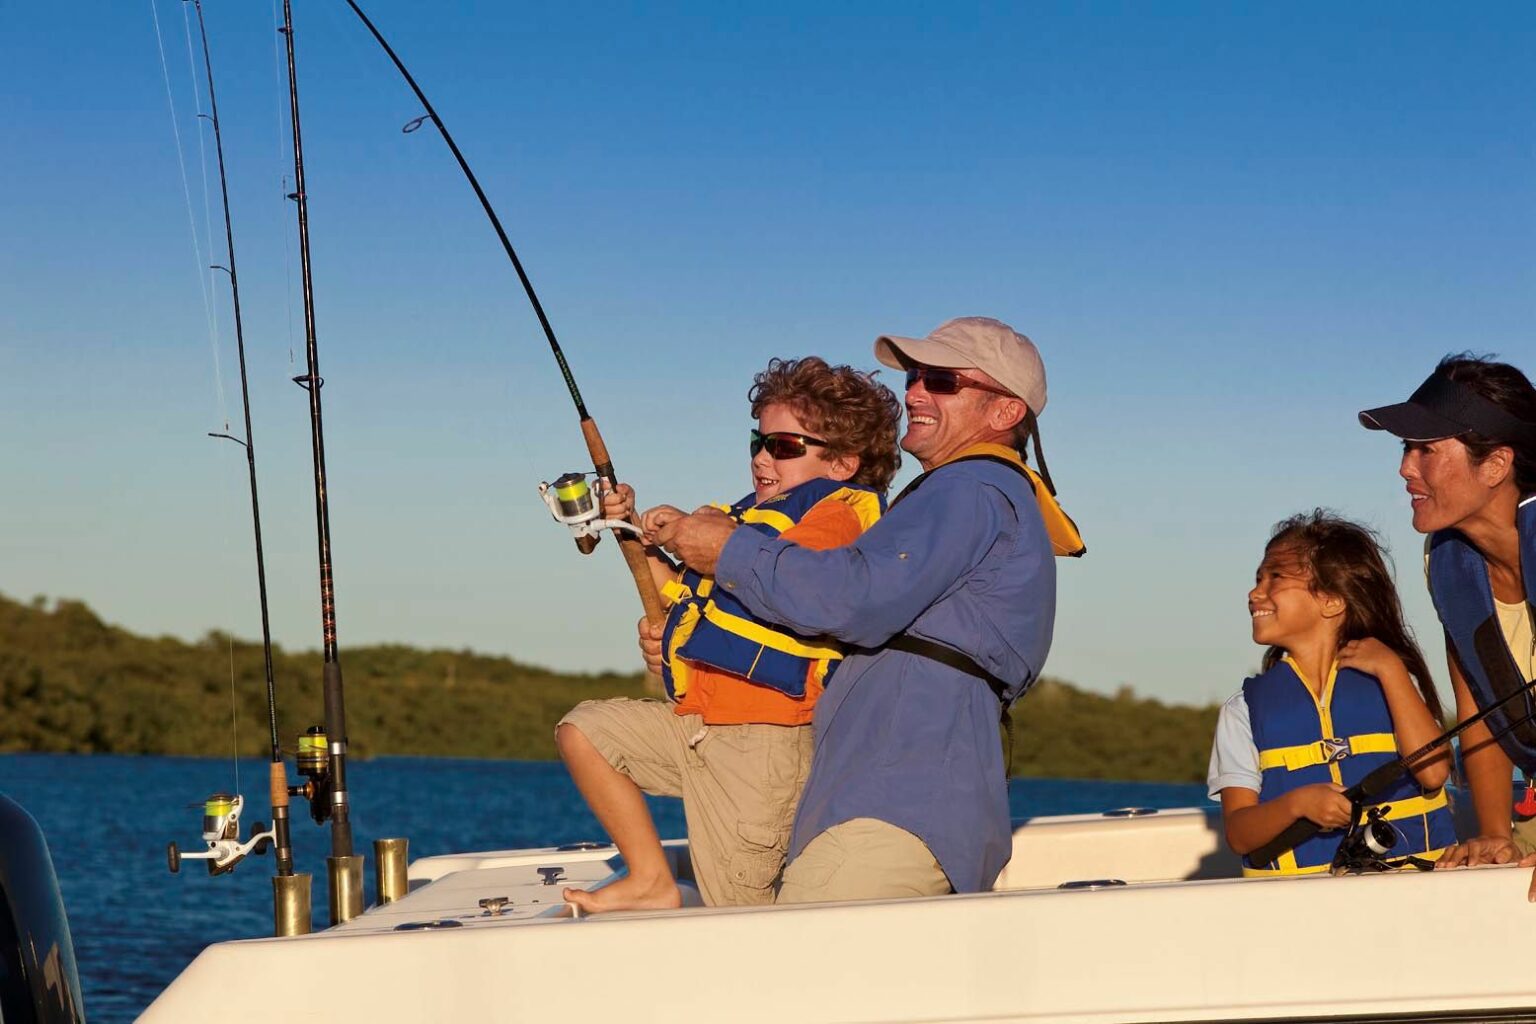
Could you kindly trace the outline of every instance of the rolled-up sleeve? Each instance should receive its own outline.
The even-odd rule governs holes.
[[[738,528],[728,540],[716,565],[715,580],[756,615],[808,635],[829,635],[858,646],[877,646],[903,630],[974,568],[1005,528],[1013,525],[1012,507],[1000,490],[971,480],[949,481],[937,477],[912,493],[851,546],[817,552]]]
[[[1220,800],[1221,790],[1230,787],[1246,788],[1256,792],[1261,791],[1261,774],[1258,751],[1254,742],[1246,699],[1240,691],[1223,705],[1219,713],[1208,773],[1208,797],[1213,800]]]

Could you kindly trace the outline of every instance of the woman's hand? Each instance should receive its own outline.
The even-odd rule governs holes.
[[[1339,651],[1337,661],[1339,668],[1353,668],[1381,679],[1394,668],[1405,668],[1399,655],[1385,644],[1373,637],[1367,637],[1344,644]]]
[[[1479,836],[1449,847],[1436,863],[1436,869],[1448,869],[1489,864],[1505,864],[1518,862],[1536,866],[1536,855],[1523,859],[1519,849],[1508,836]]]
[[[634,513],[636,505],[634,489],[629,484],[619,483],[604,493],[601,502],[601,514],[603,519],[620,520],[630,520]]]
[[[653,626],[643,616],[638,623],[638,644],[647,669],[651,674],[660,676],[662,671],[662,640],[664,623]]]
[[[641,514],[639,523],[643,531],[643,540],[648,544],[656,544],[658,533],[669,524],[679,519],[686,517],[687,513],[673,506],[667,505],[660,505],[647,510]]]
[[[1344,787],[1334,783],[1319,783],[1301,787],[1287,794],[1291,804],[1290,810],[1298,817],[1305,817],[1326,830],[1340,829],[1349,826],[1353,819],[1353,809],[1350,801],[1343,796]]]

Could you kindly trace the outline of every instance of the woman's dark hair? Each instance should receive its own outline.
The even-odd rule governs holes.
[[[798,359],[772,359],[765,370],[755,375],[748,396],[755,419],[768,405],[786,404],[811,432],[827,442],[823,454],[830,460],[853,454],[859,458],[859,467],[851,481],[885,492],[900,466],[900,452],[897,444],[902,405],[892,391],[874,379],[874,375],[843,365],[831,366],[818,356]]]
[[[1437,724],[1444,721],[1444,713],[1426,662],[1403,613],[1387,558],[1374,531],[1322,508],[1288,518],[1276,525],[1266,546],[1266,553],[1282,546],[1291,549],[1310,575],[1309,590],[1339,597],[1346,607],[1339,639],[1340,644],[1373,637],[1387,646],[1402,659]],[[1285,652],[1273,646],[1265,652],[1263,667],[1266,671],[1280,661]]]
[[[1536,386],[1517,368],[1509,364],[1495,361],[1490,357],[1465,352],[1445,356],[1436,369],[1457,382],[1465,385],[1484,399],[1498,406],[1512,416],[1536,427]],[[1499,447],[1510,447],[1514,453],[1514,480],[1521,496],[1536,492],[1536,446],[1527,441],[1492,439],[1476,433],[1469,433],[1459,438],[1467,448],[1474,464],[1482,463]]]

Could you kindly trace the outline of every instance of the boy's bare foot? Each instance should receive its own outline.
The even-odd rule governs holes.
[[[586,913],[640,909],[675,909],[681,906],[681,895],[675,881],[668,875],[655,878],[641,878],[631,875],[595,891],[568,888],[563,891],[563,900],[576,906]]]

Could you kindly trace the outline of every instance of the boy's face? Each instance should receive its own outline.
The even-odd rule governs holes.
[[[769,452],[770,444],[751,458],[751,466],[755,497],[758,504],[809,480],[824,478],[848,480],[857,468],[857,460],[839,459],[827,461],[825,448],[820,445],[807,445],[805,454],[797,457],[776,459]],[[781,404],[770,404],[763,409],[758,420],[758,432],[764,436],[782,433],[799,435],[818,440],[822,439],[809,430],[789,406]]]

